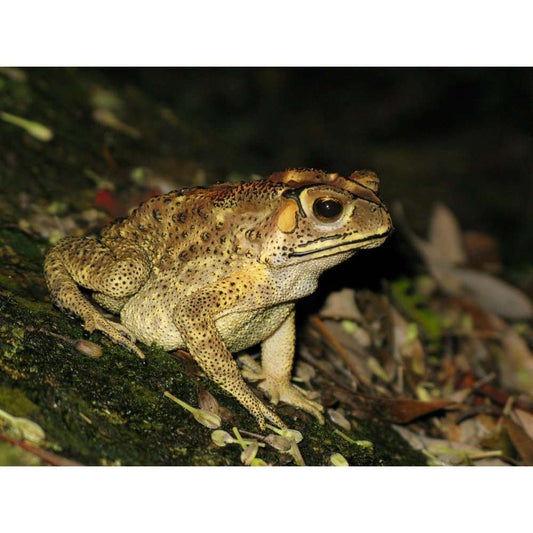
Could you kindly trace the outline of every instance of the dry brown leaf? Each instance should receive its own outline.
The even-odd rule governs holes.
[[[362,317],[355,300],[355,290],[348,288],[344,288],[339,291],[330,293],[324,305],[319,314],[321,318],[330,318],[336,320],[340,320],[345,319],[360,322]]]
[[[493,439],[494,435],[498,430],[497,423],[494,417],[482,414],[475,415],[457,424],[458,412],[448,413],[444,420],[441,420],[440,427],[445,437],[450,440],[473,446],[479,446],[488,441]]]
[[[518,390],[527,394],[533,394],[533,356],[525,340],[512,328],[507,328],[501,336],[502,349],[503,351],[498,358],[498,361],[502,385],[506,388],[513,390]]]
[[[442,258],[435,246],[415,237],[412,241],[424,260],[429,271],[444,291],[453,296],[465,295],[470,297],[487,310],[509,320],[527,320],[533,317],[533,305],[527,296],[517,288],[484,272],[455,267],[448,261]]]
[[[316,377],[316,372],[314,368],[309,364],[304,362],[305,361],[298,360],[295,366],[295,370],[294,375],[304,383],[309,386],[311,385],[311,380]]]
[[[449,400],[438,399],[427,401],[421,401],[408,398],[396,398],[374,397],[365,395],[365,398],[372,409],[382,418],[390,422],[400,424],[406,424],[420,417],[439,410],[453,408],[459,405]]]
[[[430,460],[432,464],[445,465],[456,465],[471,462],[476,465],[507,466],[507,463],[497,458],[501,453],[499,450],[489,451],[462,443],[441,439],[433,438],[418,434],[402,426],[392,426],[414,449],[422,451]]]
[[[351,424],[349,420],[345,417],[342,409],[328,409],[327,412],[330,418],[333,422],[341,427],[347,431],[351,430]]]
[[[469,296],[476,301],[484,308],[504,318],[512,320],[527,320],[533,317],[533,305],[527,296],[515,287],[501,280],[483,272],[466,269],[457,269],[453,270],[452,274],[458,279],[461,285],[463,294]]]
[[[429,242],[438,249],[442,256],[453,264],[463,264],[466,260],[466,256],[462,241],[461,230],[457,219],[450,209],[443,204],[439,203],[434,205],[429,224]]]
[[[202,387],[198,392],[198,397],[199,405],[201,409],[210,413],[220,416],[220,407],[218,402],[214,396],[208,391]]]
[[[460,294],[460,285],[458,280],[451,273],[455,264],[441,251],[440,244],[420,238],[411,230],[405,216],[405,213],[402,204],[396,201],[392,205],[392,209],[396,222],[401,228],[410,241],[413,246],[418,252],[426,264],[429,272],[441,287],[442,289],[451,294],[456,295]]]
[[[443,290],[452,295],[457,295],[461,294],[461,283],[454,274],[455,267],[451,261],[442,254],[438,246],[423,239],[413,234],[410,234],[410,239],[413,245],[417,250],[423,259],[430,273]]]
[[[533,466],[533,441],[522,427],[506,416],[503,421],[503,425],[507,431],[510,438],[514,446],[523,460],[525,465]]]
[[[524,429],[530,438],[533,439],[533,414],[527,412],[521,409],[514,409],[513,412],[516,416],[521,425]]]

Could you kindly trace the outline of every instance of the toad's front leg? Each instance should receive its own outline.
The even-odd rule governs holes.
[[[320,423],[325,423],[322,413],[324,409],[322,405],[307,398],[304,391],[291,384],[291,376],[295,347],[295,320],[294,305],[291,305],[292,309],[288,316],[278,329],[262,343],[262,363],[261,367],[246,373],[246,377],[256,380],[261,380],[258,387],[267,393],[274,405],[281,401],[302,409],[314,415]]]
[[[184,340],[191,355],[207,375],[211,379],[233,396],[255,417],[261,429],[265,429],[265,418],[283,429],[287,426],[282,421],[274,412],[267,408],[259,398],[253,393],[245,382],[237,365],[215,325],[215,316],[238,305],[243,305],[243,301],[247,298],[254,300],[254,295],[246,292],[246,288],[251,286],[251,280],[241,274],[236,274],[218,281],[212,285],[196,292],[178,305],[175,309],[173,319]]]

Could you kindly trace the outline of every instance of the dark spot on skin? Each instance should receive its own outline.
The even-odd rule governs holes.
[[[205,212],[203,206],[202,208],[201,206],[197,208],[197,211],[198,215],[205,219],[209,218],[209,215]]]

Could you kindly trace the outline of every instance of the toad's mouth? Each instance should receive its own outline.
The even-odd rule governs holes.
[[[338,248],[344,249],[354,245],[362,245],[367,242],[370,245],[376,243],[376,246],[380,244],[389,236],[392,231],[392,227],[389,227],[387,230],[381,233],[366,237],[361,239],[357,239],[345,242],[338,242],[330,246],[322,247],[317,249],[309,250],[293,251],[289,253],[289,257],[299,257],[319,253]],[[341,234],[337,234],[310,241],[300,246],[300,248],[309,246],[318,242],[334,239],[342,239],[346,237]]]

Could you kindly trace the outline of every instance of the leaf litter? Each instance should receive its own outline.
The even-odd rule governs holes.
[[[322,399],[332,423],[347,429],[359,419],[379,417],[392,423],[403,438],[426,455],[429,465],[533,465],[533,331],[532,327],[533,307],[530,299],[522,290],[495,276],[501,269],[497,243],[492,237],[476,232],[463,233],[455,216],[446,206],[439,204],[434,207],[429,226],[428,239],[423,239],[412,232],[400,206],[395,206],[395,220],[425,264],[426,272],[414,278],[401,278],[388,283],[383,294],[345,289],[330,295],[318,315],[311,317],[300,354],[302,360],[319,371],[312,379],[315,386],[322,381]]]

